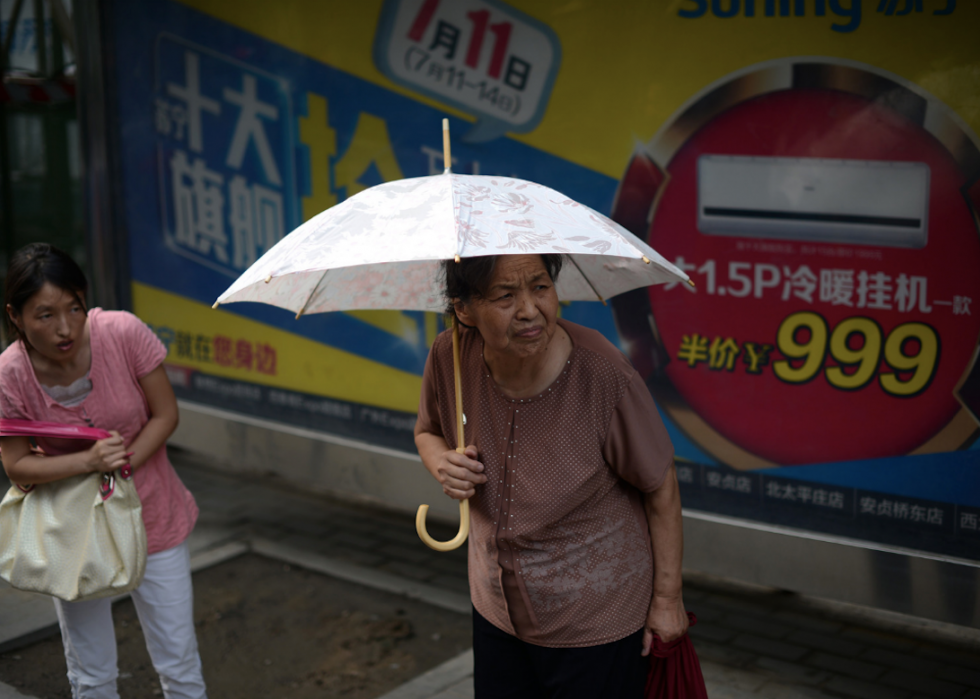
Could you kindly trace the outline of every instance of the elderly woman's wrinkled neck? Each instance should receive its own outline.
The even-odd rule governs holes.
[[[535,395],[550,385],[561,372],[572,349],[571,340],[557,323],[559,303],[555,285],[539,255],[504,255],[497,259],[490,282],[481,297],[455,306],[457,315],[463,323],[478,328],[484,343],[484,360],[495,382],[505,394],[517,398]]]

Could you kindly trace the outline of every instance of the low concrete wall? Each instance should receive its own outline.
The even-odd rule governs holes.
[[[685,546],[684,569],[858,605],[980,629],[980,566],[975,562],[891,546],[720,516],[704,512],[685,510],[684,525]]]
[[[685,569],[692,571],[965,626],[980,627],[980,566],[974,562],[872,543],[685,510]],[[309,490],[413,514],[420,504],[430,504],[430,518],[456,527],[459,521],[458,504],[444,495],[438,483],[428,475],[417,455],[181,401],[181,424],[170,442],[211,459],[215,467],[230,472],[277,475]]]
[[[181,423],[170,441],[173,445],[193,451],[211,460],[215,468],[229,472],[260,474],[272,473],[312,491],[382,506],[389,509],[414,514],[421,503],[430,505],[429,518],[452,525],[458,524],[459,516],[458,504],[443,494],[441,486],[430,476],[416,455],[320,432],[267,421],[180,400]]]

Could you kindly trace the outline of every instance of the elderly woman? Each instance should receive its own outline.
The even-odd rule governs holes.
[[[681,597],[682,524],[672,445],[646,386],[621,352],[597,332],[560,319],[555,284],[563,262],[561,256],[509,255],[446,263],[447,290],[453,314],[465,328],[460,341],[466,445],[464,454],[456,453],[452,342],[448,331],[436,339],[426,365],[415,439],[424,464],[452,499],[471,499],[472,530],[469,551],[469,576],[474,612],[475,687],[477,699],[532,697],[641,697],[649,665],[646,659],[654,633],[667,642],[685,633],[688,622]]]

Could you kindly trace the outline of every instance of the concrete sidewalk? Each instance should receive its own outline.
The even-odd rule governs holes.
[[[980,631],[806,598],[779,591],[730,583],[693,574],[685,574],[685,604],[700,620],[691,631],[712,699],[850,697],[980,699]],[[180,475],[198,500],[202,515],[190,542],[195,570],[249,550],[367,586],[412,597],[460,613],[469,613],[465,549],[437,554],[418,541],[412,517],[344,503],[294,489],[273,478],[232,477],[210,470],[190,454],[175,451],[171,455]],[[57,631],[51,600],[0,587],[0,654]],[[471,699],[472,656],[468,652],[402,686],[382,699]],[[450,538],[454,532],[434,524],[429,528],[436,538]],[[23,697],[0,682],[0,699]]]

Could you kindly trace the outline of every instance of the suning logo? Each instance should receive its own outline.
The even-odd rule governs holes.
[[[738,16],[755,17],[758,9],[764,17],[803,17],[808,15],[808,7],[812,7],[813,16],[827,17],[828,7],[835,17],[848,20],[847,23],[832,23],[831,30],[849,34],[860,26],[862,18],[862,0],[815,0],[811,3],[805,0],[686,0],[687,5],[678,10],[678,16],[689,19],[697,19],[709,13],[719,18],[730,18]],[[950,16],[956,9],[957,0],[878,0],[876,12],[889,16],[904,16],[913,13],[923,13],[930,9],[933,16]]]

